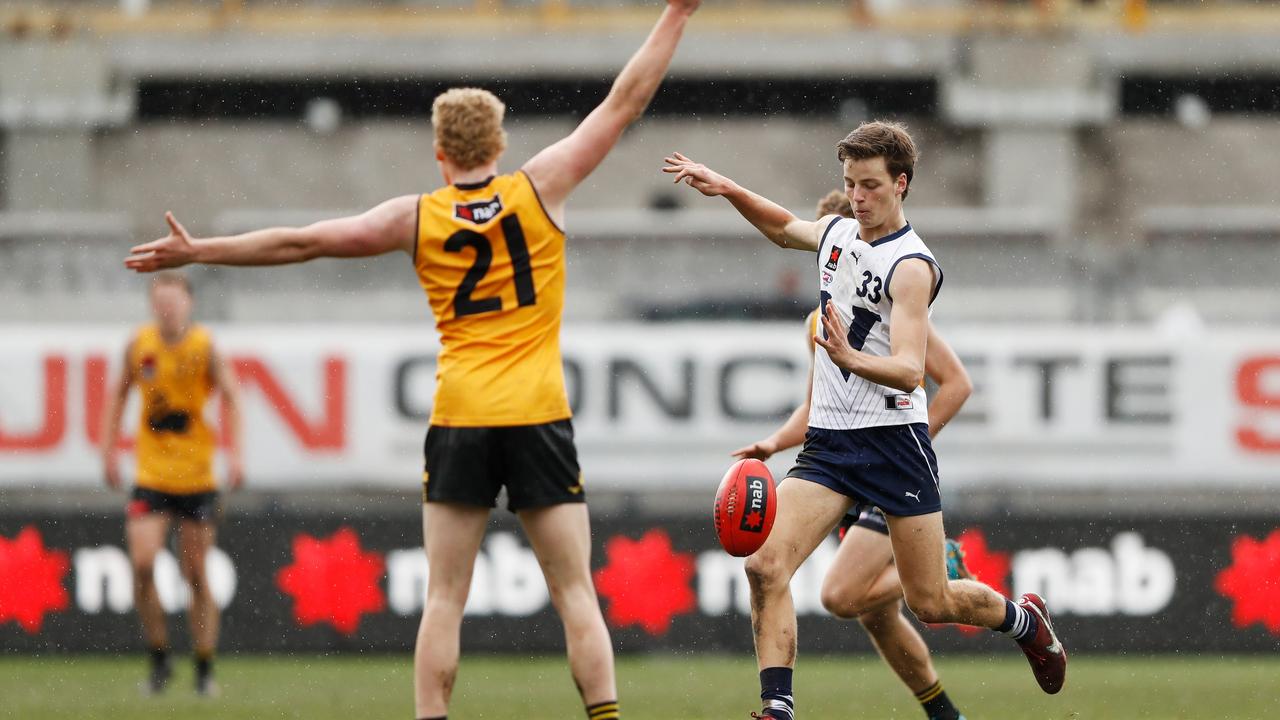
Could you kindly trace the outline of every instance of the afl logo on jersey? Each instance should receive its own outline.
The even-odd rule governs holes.
[[[156,358],[150,354],[141,359],[139,371],[141,378],[148,381],[154,380],[156,373]]]
[[[842,248],[838,246],[833,246],[831,249],[830,255],[825,265],[825,267],[829,270],[835,271],[842,252]]]
[[[455,204],[455,218],[473,223],[478,225],[486,223],[501,214],[503,210],[503,205],[499,194],[490,199],[464,204]]]

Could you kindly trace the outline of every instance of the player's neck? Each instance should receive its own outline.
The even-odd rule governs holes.
[[[174,328],[167,328],[163,325],[158,325],[161,338],[166,344],[172,345],[178,343],[184,338],[188,331],[190,323],[185,323]]]
[[[481,183],[497,174],[497,163],[495,162],[486,165],[466,170],[453,170],[446,179],[449,184],[458,185],[463,185]]]
[[[907,225],[904,213],[900,205],[896,212],[892,213],[887,220],[876,226],[870,228],[862,224],[859,228],[858,237],[865,242],[871,243],[897,232]]]

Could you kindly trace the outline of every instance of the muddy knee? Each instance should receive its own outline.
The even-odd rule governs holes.
[[[790,579],[786,567],[779,557],[771,553],[760,551],[748,557],[745,564],[745,569],[749,583],[754,593],[762,593],[766,594],[776,591],[779,587],[786,588]]]

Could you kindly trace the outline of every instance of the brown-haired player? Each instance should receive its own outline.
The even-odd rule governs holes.
[[[206,402],[214,392],[221,392],[227,405],[228,487],[235,490],[244,482],[239,446],[239,407],[235,382],[226,360],[215,351],[209,331],[191,321],[193,298],[188,278],[173,271],[154,276],[149,291],[153,322],[138,328],[129,343],[120,377],[103,416],[103,462],[107,486],[119,488],[118,448],[123,411],[130,388],[137,387],[142,401],[136,441],[137,477],[126,511],[126,540],[133,570],[135,601],[152,664],[145,689],[152,694],[164,691],[170,675],[166,620],[155,586],[154,563],[176,521],[180,570],[192,591],[188,614],[195,655],[197,692],[205,696],[217,693],[211,670],[218,637],[219,611],[210,592],[205,559],[214,542],[220,512],[219,493],[212,466],[216,440],[204,417]]]
[[[840,521],[840,546],[825,576],[821,594],[822,605],[834,616],[844,619],[857,619],[886,663],[915,696],[929,720],[965,720],[942,686],[922,635],[902,614],[902,591],[884,514],[877,508],[859,503]],[[955,417],[973,390],[971,380],[959,358],[930,322],[925,353],[925,374],[936,383],[936,390],[928,405],[928,432],[932,439]],[[811,365],[805,399],[774,434],[731,453],[736,457],[766,460],[777,452],[802,444],[807,433],[813,386]],[[817,218],[837,215],[852,219],[853,208],[842,190],[833,190],[818,202]],[[958,541],[946,539],[947,576],[952,579],[970,578]],[[816,348],[814,338],[820,331],[820,310],[816,309],[805,320],[805,337],[811,359]]]
[[[538,153],[513,174],[499,174],[498,163],[505,146],[502,102],[484,90],[455,88],[436,98],[433,107],[436,158],[447,186],[430,194],[400,196],[357,216],[321,222],[302,228],[274,228],[232,237],[195,239],[169,214],[170,236],[134,248],[125,266],[142,272],[194,262],[230,265],[278,265],[322,257],[362,257],[400,250],[411,257],[434,313],[442,344],[431,423],[425,442],[424,537],[429,569],[426,601],[415,654],[416,717],[444,718],[459,661],[460,627],[476,555],[499,490],[506,486],[509,509],[517,513],[543,569],[553,604],[564,625],[569,664],[591,720],[619,718],[612,649],[590,574],[590,533],[564,381],[559,342],[565,278],[564,206],[571,192],[599,165],[627,127],[641,116],[659,86],[697,0],[669,0],[653,31],[617,77],[608,96],[569,136]]]
[[[813,387],[808,432],[796,465],[778,487],[778,511],[773,529],[762,548],[746,560],[764,717],[793,720],[792,671],[797,650],[796,619],[788,585],[795,571],[857,502],[878,507],[886,517],[898,574],[908,608],[923,622],[968,624],[1004,632],[1019,642],[1043,691],[1057,693],[1065,680],[1066,656],[1040,597],[1027,593],[1016,604],[977,581],[947,578],[937,459],[931,446],[923,381],[931,306],[942,284],[942,271],[929,249],[906,221],[903,208],[918,156],[913,140],[900,123],[874,122],[861,125],[836,146],[854,221],[835,215],[813,222],[800,220],[787,210],[678,153],[666,158],[665,171],[707,196],[722,196],[777,246],[816,252],[822,315],[821,331],[815,335]]]

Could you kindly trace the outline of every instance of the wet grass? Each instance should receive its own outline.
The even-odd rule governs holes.
[[[196,697],[193,693],[190,665],[181,662],[169,692],[160,698],[142,698],[137,690],[145,664],[141,656],[118,658],[66,656],[36,658],[0,657],[0,718],[42,720],[55,718],[148,720],[152,718],[221,719],[297,718],[311,720],[412,719],[411,658],[392,656],[254,656],[222,658],[217,669],[223,695],[215,701]],[[1238,719],[1271,718],[1280,713],[1280,658],[1263,656],[1181,658],[1073,657],[1066,689],[1056,697],[1041,694],[1020,658],[950,655],[936,661],[945,686],[969,719]],[[756,706],[755,666],[752,658],[712,656],[681,658],[646,656],[619,660],[620,692],[625,718],[745,719]],[[464,662],[449,717],[457,719],[578,718],[583,714],[562,658],[467,657]],[[805,658],[795,677],[799,718],[923,718],[918,705],[876,657]]]

